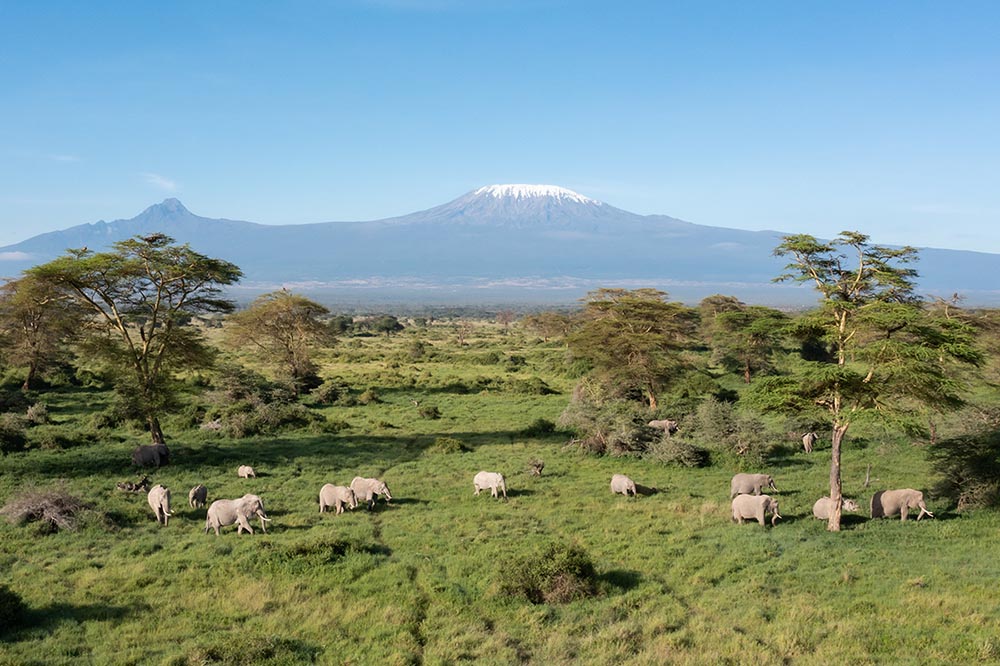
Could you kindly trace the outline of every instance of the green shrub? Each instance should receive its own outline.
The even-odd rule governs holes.
[[[697,446],[680,437],[663,435],[658,441],[651,442],[644,457],[655,461],[684,467],[695,468],[707,466],[709,462],[709,452]]]
[[[521,430],[521,435],[528,437],[543,437],[553,434],[556,430],[556,425],[552,422],[543,418],[538,418],[528,426]]]
[[[26,431],[27,443],[30,448],[36,448],[46,450],[62,450],[82,445],[89,445],[97,442],[97,438],[94,432],[61,426],[39,426]]]
[[[939,442],[928,449],[928,457],[933,461],[935,469],[941,475],[933,494],[951,499],[959,510],[970,508],[991,507],[1000,505],[1000,431],[993,430],[987,432],[959,437]]]
[[[33,426],[48,424],[50,422],[47,405],[43,402],[37,402],[28,407],[26,414],[26,418],[29,424]]]
[[[368,388],[358,396],[357,401],[359,404],[364,405],[377,404],[383,402],[374,388]]]
[[[418,410],[418,414],[421,418],[428,419],[437,419],[441,418],[441,413],[439,409],[436,405],[421,405]]]
[[[246,666],[257,665],[272,666],[294,664],[314,663],[320,650],[301,641],[270,636],[244,636],[235,642],[231,637],[219,638],[219,644],[199,647],[189,653],[187,663],[193,666],[219,665],[224,666]]]
[[[499,572],[499,591],[501,595],[524,599],[534,604],[549,603],[564,603],[583,598],[594,596],[597,590],[597,578],[595,569],[588,554],[579,546],[553,542],[540,551],[522,557],[506,560]]]
[[[450,437],[437,437],[434,441],[424,452],[431,454],[449,454],[465,452],[469,450],[460,440]]]
[[[20,596],[15,592],[5,585],[0,585],[0,634],[6,629],[21,625],[28,608]]]
[[[26,418],[20,415],[7,413],[0,415],[0,453],[4,454],[24,450],[26,446]]]

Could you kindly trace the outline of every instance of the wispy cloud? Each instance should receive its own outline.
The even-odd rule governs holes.
[[[32,255],[24,252],[15,251],[13,252],[0,252],[0,261],[17,261],[28,260],[32,258]]]
[[[80,162],[81,158],[79,156],[68,154],[53,154],[48,156],[52,161],[66,163],[73,163]]]
[[[147,183],[166,191],[173,192],[177,190],[177,183],[170,179],[155,173],[147,172],[142,174],[143,177]]]

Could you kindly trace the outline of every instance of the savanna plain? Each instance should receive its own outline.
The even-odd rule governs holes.
[[[0,580],[24,602],[15,625],[0,628],[0,664],[611,664],[771,664],[990,663],[1000,661],[1000,515],[992,508],[963,508],[933,490],[941,481],[929,441],[876,422],[853,425],[843,452],[844,494],[863,506],[835,533],[811,515],[812,502],[829,492],[830,435],[822,430],[815,452],[802,451],[801,432],[779,417],[764,418],[766,451],[753,460],[715,450],[689,427],[699,399],[690,392],[667,396],[647,417],[677,418],[682,436],[709,452],[702,466],[671,465],[654,456],[589,452],[561,417],[587,368],[571,359],[561,336],[544,337],[522,323],[483,318],[406,319],[400,332],[345,332],[314,357],[323,386],[293,399],[295,416],[280,427],[234,422],[223,378],[211,371],[180,373],[181,406],[163,420],[172,462],[161,468],[136,470],[130,452],[149,438],[140,426],[114,422],[114,392],[86,372],[30,392],[18,411],[39,403],[23,449],[0,457],[0,505],[34,489],[58,489],[88,504],[74,530],[46,528],[44,523],[0,521]],[[271,521],[266,532],[205,534],[206,509],[187,506],[187,490],[202,482],[210,500],[254,493],[263,498]],[[773,474],[782,517],[774,527],[731,522],[729,480],[740,470]],[[348,485],[354,476],[379,477],[390,487],[393,499],[337,515],[319,512],[317,497],[323,483]],[[935,518],[870,520],[867,500],[876,489],[921,488]],[[557,556],[588,576],[582,594],[518,594],[516,589]],[[121,491],[115,483],[144,476],[172,490],[173,514],[166,527],[157,524],[143,494]],[[696,350],[715,391],[735,400],[745,388],[741,375],[713,366],[706,350]],[[244,385],[270,373],[251,350],[222,348],[223,360],[258,372],[240,376]],[[472,477],[482,469],[506,476],[508,499],[473,494]],[[961,411],[934,423],[938,441],[966,432],[970,414]],[[637,498],[610,494],[609,481],[614,473],[626,473],[641,486]],[[968,387],[985,403],[993,394],[989,361],[985,378]],[[237,479],[236,468],[252,464],[258,478]],[[20,378],[11,369],[5,390],[16,394]],[[795,354],[787,349],[775,365],[795,363]],[[220,338],[220,329],[207,327],[208,339]]]

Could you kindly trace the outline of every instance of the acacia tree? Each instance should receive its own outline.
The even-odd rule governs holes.
[[[834,509],[827,525],[830,531],[840,530],[842,490],[841,477],[841,450],[846,433],[856,420],[867,415],[893,419],[903,427],[916,427],[904,419],[915,404],[932,404],[941,409],[961,405],[958,385],[949,370],[954,363],[978,364],[982,357],[972,344],[972,330],[956,319],[931,318],[914,291],[915,270],[907,266],[917,259],[917,251],[912,247],[891,248],[870,244],[867,235],[846,231],[827,244],[807,235],[786,236],[773,253],[791,258],[786,273],[775,279],[811,283],[820,295],[820,308],[806,316],[810,325],[822,331],[831,352],[827,358],[802,362],[791,376],[761,379],[747,397],[764,408],[798,411],[817,409],[826,414],[831,424],[832,455],[830,473],[830,495]]]
[[[699,307],[703,332],[712,349],[714,361],[731,371],[740,372],[746,384],[750,383],[754,374],[769,370],[772,366],[773,353],[783,337],[788,317],[779,311],[762,306],[749,306],[734,298],[722,296],[711,296],[703,300]]]
[[[234,264],[205,256],[163,234],[156,233],[115,243],[113,251],[97,253],[84,249],[71,250],[64,256],[29,270],[26,275],[65,291],[85,310],[91,314],[90,347],[102,356],[113,370],[116,388],[130,403],[147,424],[154,445],[165,444],[159,416],[170,406],[173,395],[171,380],[175,369],[206,361],[209,353],[200,335],[190,324],[193,315],[232,311],[233,303],[220,297],[222,286],[236,283],[243,273]]]
[[[80,328],[83,312],[67,294],[48,283],[31,276],[9,281],[0,288],[0,333],[3,339],[3,354],[11,363],[26,366],[27,372],[21,388],[26,391],[34,387],[37,375],[66,355],[66,343],[75,337]]]
[[[588,295],[580,326],[568,336],[567,341],[572,353],[589,361],[599,377],[608,382],[639,389],[644,393],[649,408],[654,411],[658,405],[658,395],[684,368],[679,353],[690,340],[695,328],[695,313],[680,303],[665,301],[666,293],[655,289],[600,289]]]
[[[316,346],[328,343],[334,338],[333,329],[321,319],[330,313],[327,308],[303,296],[297,295],[284,289],[259,296],[247,309],[232,315],[228,318],[226,332],[228,341],[235,346],[250,345],[262,352],[266,361],[276,366],[290,381],[297,395],[316,374],[316,366],[312,359],[313,350]]]

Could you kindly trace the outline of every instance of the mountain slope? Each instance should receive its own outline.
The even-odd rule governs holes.
[[[783,234],[771,231],[755,232],[698,225],[665,216],[641,216],[559,187],[543,185],[493,185],[474,190],[446,204],[400,217],[364,222],[335,222],[277,226],[196,216],[174,198],[150,207],[132,219],[81,225],[43,235],[0,249],[0,271],[9,276],[76,246],[100,250],[132,235],[163,232],[205,254],[230,260],[243,268],[247,287],[267,290],[285,282],[309,285],[312,290],[355,290],[358,296],[389,290],[403,300],[450,294],[469,300],[502,294],[506,300],[528,297],[569,302],[598,286],[657,286],[686,301],[714,293],[732,294],[753,302],[802,303],[814,298],[809,290],[771,284],[771,279],[780,273],[784,262],[771,254]],[[1000,255],[942,250],[921,251],[921,289],[939,294],[964,293],[977,303],[998,300],[999,284],[983,281],[1000,274]]]

